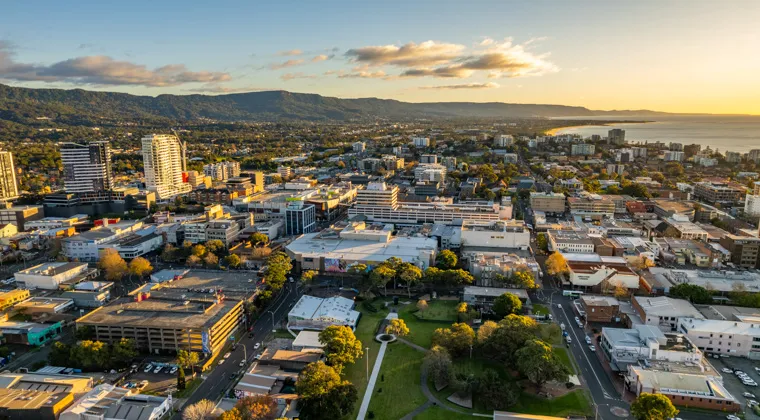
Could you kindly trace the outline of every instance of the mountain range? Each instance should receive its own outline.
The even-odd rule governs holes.
[[[82,90],[40,89],[13,87],[0,84],[0,118],[21,123],[28,122],[41,117],[72,121],[88,118],[101,119],[150,119],[187,120],[210,119],[221,121],[271,121],[280,120],[341,121],[382,118],[395,119],[426,118],[527,118],[571,117],[663,115],[663,113],[645,110],[613,111],[597,111],[583,107],[545,104],[531,104],[456,102],[413,103],[373,98],[345,99],[284,91],[268,91],[215,95],[176,95],[142,96],[120,93]]]

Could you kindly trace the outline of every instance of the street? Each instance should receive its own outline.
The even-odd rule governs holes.
[[[249,332],[242,330],[239,337],[235,337],[238,344],[237,348],[223,364],[215,366],[208,372],[203,374],[204,379],[202,383],[187,400],[183,408],[204,399],[217,402],[230,387],[232,381],[231,376],[234,372],[237,376],[247,369],[257,353],[263,352],[262,348],[254,350],[255,343],[260,342],[273,328],[273,324],[278,324],[287,314],[290,309],[290,304],[296,302],[300,295],[296,283],[286,283],[280,295],[258,319],[254,322],[252,331],[254,334],[253,338],[249,338]],[[246,364],[243,368],[239,366],[246,351]],[[181,419],[181,412],[174,415],[175,419]]]

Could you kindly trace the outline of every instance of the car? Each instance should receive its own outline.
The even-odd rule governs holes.
[[[737,375],[741,375],[745,374],[744,372],[739,370],[735,370],[734,373]]]
[[[753,407],[758,405],[758,403],[757,401],[753,399],[749,399],[747,402],[747,403],[749,407]]]
[[[756,398],[754,394],[748,392],[744,392],[742,395],[747,398],[751,398],[752,399]]]
[[[585,340],[587,344],[591,344],[592,342],[591,338],[588,335],[587,337],[586,335]]]
[[[230,379],[235,379],[237,375],[236,373],[231,373],[229,376]]]
[[[154,371],[152,372],[156,374],[159,373],[160,373],[163,368],[163,366],[160,366],[156,367]]]
[[[224,354],[223,358],[226,359],[230,357],[231,353],[232,352],[228,352]]]
[[[136,372],[138,368],[138,365],[137,364],[133,364],[130,369],[131,371]]]
[[[727,368],[723,368],[722,371],[723,373],[727,373],[731,374],[734,373],[731,369]]]
[[[261,343],[260,342],[257,342],[256,344],[255,342],[254,349],[259,349],[261,347]]]
[[[260,360],[262,356],[262,354],[258,354],[253,358],[256,360]]]
[[[759,373],[760,373],[760,367],[754,367],[754,370]]]
[[[147,373],[152,371],[154,367],[150,364],[149,364],[144,368],[144,372]]]
[[[741,420],[738,416],[731,414],[730,414],[726,416],[726,419],[729,420]]]
[[[171,374],[175,374],[177,372],[178,368],[179,367],[176,366],[172,367],[169,373]]]
[[[239,364],[240,368],[241,367],[245,366],[246,362],[246,360],[241,360],[241,362]]]
[[[745,387],[746,386],[756,387],[759,385],[755,382],[744,382]]]
[[[588,347],[590,351],[595,352],[596,350],[595,346],[593,345],[589,345]]]
[[[563,330],[563,332],[566,328],[565,324],[563,323],[561,323],[560,326],[561,330]]]
[[[570,336],[569,335],[565,337],[566,342],[569,344],[573,341],[572,340]]]
[[[577,323],[581,322],[580,321],[580,318],[576,316],[574,319],[576,322]]]
[[[561,304],[557,304],[558,309],[562,309],[562,305]]]
[[[731,356],[724,354],[720,354],[720,357],[723,358],[728,358]]]
[[[563,331],[563,337],[567,337],[569,334],[567,331]]]

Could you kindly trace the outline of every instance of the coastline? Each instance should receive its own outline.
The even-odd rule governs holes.
[[[575,125],[558,127],[543,131],[546,136],[556,136],[561,131],[567,129],[575,128],[594,127],[602,127],[614,125],[618,125],[622,123],[627,124],[641,124],[650,123],[656,121],[623,121],[625,122],[617,121],[612,121],[608,122],[601,122],[598,124],[591,124]]]

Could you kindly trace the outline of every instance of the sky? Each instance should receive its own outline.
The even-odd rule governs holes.
[[[577,105],[599,110],[644,109],[672,112],[760,114],[760,0],[604,1],[463,1],[443,0],[369,1],[315,0],[298,2],[285,0],[263,1],[134,0],[122,1],[37,0],[5,3],[0,14],[0,83],[28,87],[78,88],[156,96],[162,94],[213,94],[271,90],[283,90],[347,98],[374,97],[413,102],[464,101]]]

